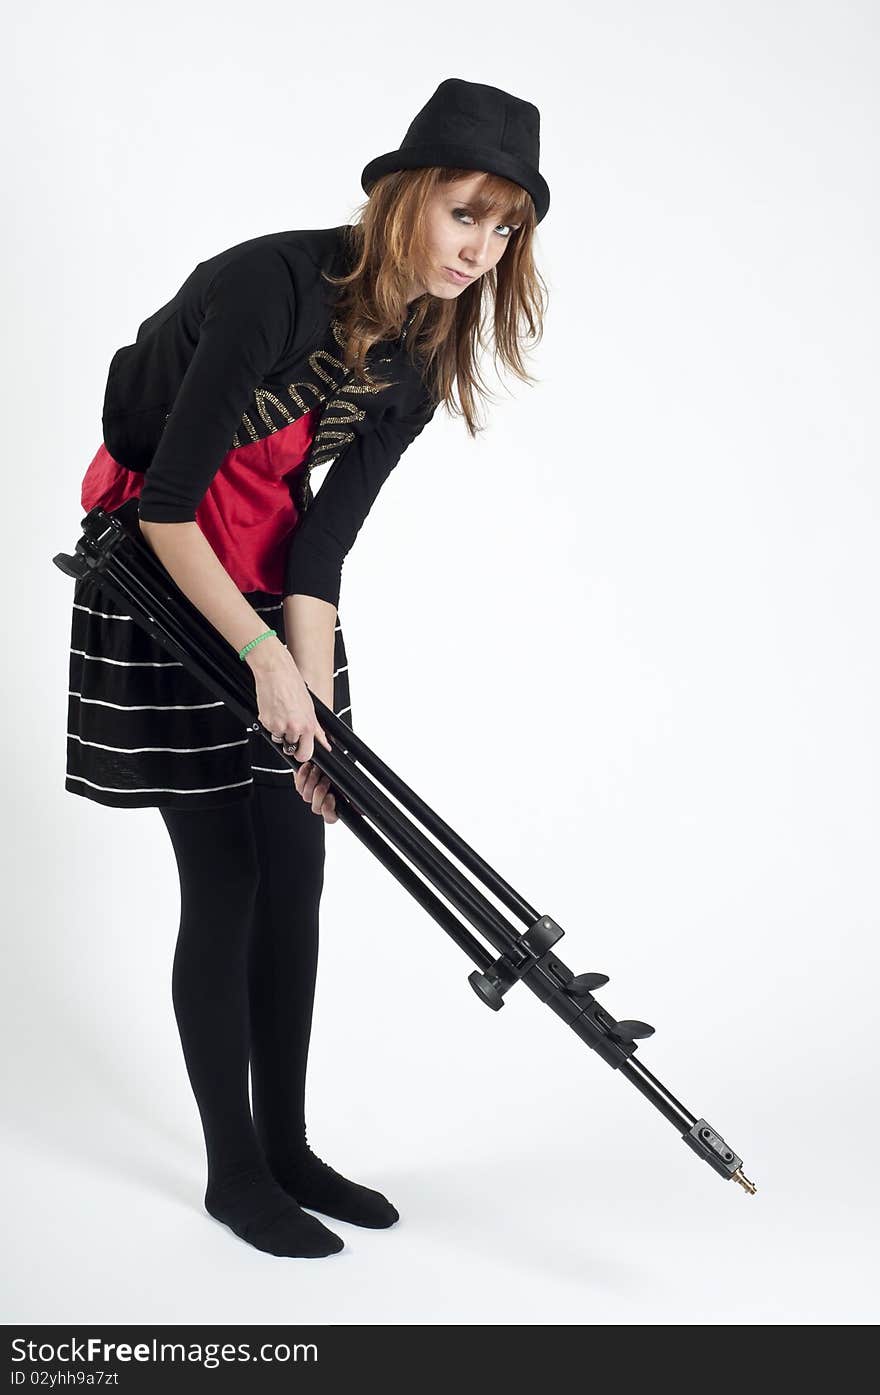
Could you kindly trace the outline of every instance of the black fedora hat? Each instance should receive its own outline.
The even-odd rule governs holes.
[[[547,214],[550,201],[549,187],[539,171],[540,133],[539,108],[496,87],[452,78],[442,81],[430,99],[413,119],[398,150],[374,158],[363,170],[360,182],[367,195],[379,176],[398,170],[440,166],[478,170],[503,176],[526,189],[535,204],[537,223]]]

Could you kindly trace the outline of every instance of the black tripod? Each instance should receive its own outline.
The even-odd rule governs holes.
[[[317,697],[311,693],[317,717],[331,742],[332,752],[315,742],[311,762],[329,778],[339,818],[399,881],[477,966],[468,979],[482,1003],[497,1011],[510,987],[521,981],[610,1066],[620,1072],[670,1121],[690,1148],[726,1180],[733,1179],[751,1195],[757,1188],[742,1172],[740,1159],[704,1118],[696,1119],[635,1057],[637,1040],[652,1035],[654,1028],[637,1020],[616,1021],[592,995],[610,980],[603,973],[574,974],[553,952],[564,931],[549,915],[539,914]],[[97,572],[102,587],[126,608],[127,612],[253,731],[258,732],[296,768],[301,763],[258,722],[256,692],[250,670],[199,610],[190,602],[139,535],[127,529],[117,517],[95,507],[82,520],[83,533],[72,556],[60,552],[52,560],[65,574],[78,578]],[[519,931],[377,786],[375,779],[526,926]],[[431,890],[422,877],[426,877],[493,948],[493,955]],[[421,877],[393,849],[404,853]]]

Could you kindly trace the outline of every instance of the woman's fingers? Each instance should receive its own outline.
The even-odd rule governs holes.
[[[305,762],[295,771],[295,783],[297,790],[305,801],[311,804],[313,811],[317,814],[323,814],[328,822],[338,821],[338,815],[335,810],[335,797],[330,791],[330,779],[310,762]]]
[[[321,776],[321,772],[311,762],[307,761],[302,763],[295,773],[295,783],[298,790],[303,797],[310,801],[315,788]]]
[[[317,785],[312,798],[312,808],[315,813],[323,815],[326,822],[335,822],[338,818],[335,809],[335,798],[329,788],[329,779],[325,776]]]
[[[316,785],[312,795],[311,802],[314,812],[320,813],[329,791],[329,780],[324,776]]]

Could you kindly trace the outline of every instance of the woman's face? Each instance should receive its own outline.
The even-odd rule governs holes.
[[[483,275],[498,263],[515,228],[486,219],[480,224],[467,207],[469,199],[485,177],[480,171],[471,176],[436,188],[425,211],[425,234],[429,258],[429,270],[424,283],[412,289],[410,300],[425,292],[446,299],[455,299],[472,280]],[[461,277],[452,276],[449,272],[461,272]]]

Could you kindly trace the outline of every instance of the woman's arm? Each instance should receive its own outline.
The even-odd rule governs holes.
[[[196,522],[158,523],[139,520],[141,533],[159,560],[183,592],[237,652],[268,628],[266,622],[246,600],[222,564]],[[291,595],[284,599],[284,625],[288,650],[305,682],[328,706],[332,707],[337,608],[311,595]],[[262,640],[245,658],[252,666],[267,661],[268,654],[280,646],[280,639]]]
[[[437,404],[432,402],[426,388],[422,387],[413,406],[400,413],[388,413],[373,430],[353,439],[333,461],[326,476],[292,534],[285,563],[284,594],[309,596],[321,599],[332,607],[339,607],[342,566],[383,485],[405,452],[433,417]]]
[[[196,523],[189,521],[162,523],[141,520],[140,527],[144,539],[177,585],[236,651],[270,628],[243,596]],[[271,733],[300,738],[298,753],[305,762],[310,761],[315,741],[331,749],[315,713],[313,703],[290,650],[275,636],[269,636],[244,656],[254,675],[258,718]],[[312,689],[324,700],[328,682],[327,675]],[[329,666],[330,697],[326,700],[332,706],[332,660]]]
[[[231,445],[253,391],[286,353],[296,316],[289,269],[278,253],[258,246],[226,263],[213,278],[205,294],[204,312],[193,351],[145,476],[139,503],[139,518],[150,522],[173,523],[195,520],[198,509]]]
[[[270,627],[245,599],[197,524],[197,510],[221,464],[253,390],[282,355],[291,335],[295,314],[289,270],[281,258],[259,246],[224,264],[208,287],[198,339],[146,475],[137,511],[142,535],[180,589],[237,652]],[[311,759],[314,739],[329,745],[291,651],[276,637],[268,637],[244,656],[255,676],[258,718],[271,733],[299,737],[302,759]]]
[[[284,625],[288,649],[309,688],[329,707],[333,707],[333,680],[335,653],[335,629],[337,617],[337,608],[325,600],[306,594],[286,595],[283,602]]]
[[[335,631],[337,608],[322,599],[306,594],[294,594],[283,597],[284,623],[288,648],[311,693],[333,711],[334,702]],[[296,771],[294,782],[298,792],[328,824],[338,820],[334,795],[329,792],[329,780],[307,760]]]
[[[145,477],[138,505],[140,531],[180,589],[237,651],[268,628],[262,617],[248,604],[197,524],[197,511],[225,457],[254,388],[280,358],[292,332],[295,312],[289,269],[279,253],[258,244],[222,265],[208,285],[197,341]],[[283,644],[273,638],[262,642],[245,657],[252,668],[265,666],[272,657],[289,659]]]
[[[180,589],[237,652],[269,627],[265,621],[247,601],[220,561],[197,522],[156,523],[141,519],[138,526],[147,543]],[[283,648],[279,639],[271,638],[263,641],[245,657],[248,662],[266,659],[267,648]]]

